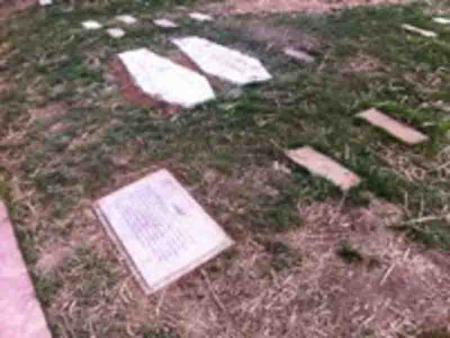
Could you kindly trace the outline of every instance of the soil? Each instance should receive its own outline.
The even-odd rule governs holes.
[[[35,0],[3,0],[1,1],[0,2],[0,21],[12,15],[13,14],[24,10],[37,5],[39,1]]]

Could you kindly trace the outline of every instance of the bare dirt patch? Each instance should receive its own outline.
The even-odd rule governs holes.
[[[403,0],[228,0],[225,4],[226,11],[232,14],[263,13],[301,12],[324,12],[364,5],[378,5],[387,3],[396,4],[406,2]]]
[[[37,0],[4,0],[0,1],[0,21],[8,17],[13,14],[24,10],[33,6],[36,6],[38,2]]]

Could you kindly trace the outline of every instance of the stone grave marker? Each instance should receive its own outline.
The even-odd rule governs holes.
[[[51,336],[42,309],[35,295],[34,289],[15,237],[12,225],[9,219],[5,205],[0,200],[0,310],[0,337],[5,338],[51,338]]]
[[[450,18],[442,17],[434,17],[432,20],[437,23],[439,24],[448,25],[450,24]]]
[[[102,24],[94,20],[89,20],[82,22],[82,26],[87,30],[97,30],[102,28]]]
[[[330,181],[343,190],[346,191],[356,186],[360,183],[360,178],[355,174],[332,159],[318,152],[310,147],[306,146],[296,149],[286,151],[286,155],[295,163],[305,168],[313,174],[320,176]]]
[[[200,22],[209,22],[213,21],[213,17],[209,15],[203,13],[197,12],[193,12],[189,14],[189,17],[194,20]]]
[[[161,19],[157,19],[153,21],[155,25],[162,28],[171,29],[177,28],[180,26],[174,22],[168,19],[163,18]]]
[[[285,48],[283,51],[286,55],[295,60],[298,62],[308,64],[312,63],[315,61],[314,57],[303,51],[291,48]]]
[[[374,108],[372,108],[356,115],[357,117],[365,120],[369,123],[385,131],[392,136],[405,143],[411,145],[415,145],[427,141],[428,137],[420,132],[394,119]]]
[[[107,29],[107,34],[111,37],[117,39],[124,37],[126,33],[125,32],[123,29],[119,28],[111,28]]]
[[[403,24],[402,27],[405,30],[409,32],[415,33],[425,37],[431,38],[435,38],[438,36],[437,33],[436,33],[432,31],[426,30],[416,27],[412,25],[407,24]]]
[[[123,188],[99,200],[96,204],[95,209],[108,233],[124,252],[134,272],[148,295],[170,284],[214,257],[221,252],[231,246],[233,242],[220,227],[201,207],[171,174],[168,170],[163,169]]]
[[[160,56],[147,49],[138,49],[125,52],[118,55],[121,61],[132,78],[136,86],[145,94],[157,100],[161,100],[172,105],[190,108],[216,98],[214,92],[207,79],[203,76],[185,67],[175,63],[168,59]]]
[[[116,15],[116,20],[117,20],[123,23],[128,25],[132,25],[136,23],[137,23],[138,20],[133,16],[131,15],[118,15],[117,17]]]
[[[246,55],[240,52],[210,41],[206,39],[194,36],[176,39],[171,41],[198,66],[203,72],[229,82],[239,85],[245,85],[253,83],[264,82],[270,80],[271,76],[258,59]]]

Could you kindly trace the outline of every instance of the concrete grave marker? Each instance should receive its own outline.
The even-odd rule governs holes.
[[[111,37],[117,39],[124,37],[126,33],[125,32],[123,29],[119,28],[110,28],[107,30],[107,34]]]
[[[422,29],[408,24],[403,24],[402,27],[405,30],[409,32],[415,33],[425,37],[431,38],[435,38],[438,36],[437,33],[436,33],[432,31]]]
[[[117,20],[123,23],[128,25],[132,25],[136,23],[137,23],[137,19],[134,16],[130,15],[118,15],[117,17],[116,15],[116,20]]]
[[[314,57],[303,51],[291,48],[285,48],[284,51],[285,55],[286,55],[301,63],[305,63],[307,64],[312,63],[315,61]]]
[[[154,20],[154,24],[159,27],[168,29],[172,28],[176,28],[180,27],[174,22],[170,20],[166,19],[162,18],[164,19],[158,19]]]
[[[82,26],[87,30],[97,30],[102,28],[102,25],[98,22],[93,20],[90,20],[82,22]]]
[[[286,155],[294,162],[299,165],[304,167],[313,174],[320,176],[330,181],[343,190],[346,191],[353,187],[357,186],[360,182],[360,178],[355,174],[332,159],[316,151],[310,147],[305,147],[286,151]]]
[[[260,61],[252,57],[246,55],[240,52],[215,43],[203,38],[197,37],[185,37],[187,38],[173,39],[172,42],[184,53],[203,71],[208,74],[238,85],[245,85],[255,83],[268,81],[272,78]]]
[[[357,117],[365,120],[374,126],[375,126],[384,130],[392,136],[403,142],[407,144],[413,145],[421,143],[427,141],[428,137],[420,132],[396,120],[381,112],[376,109],[372,108],[356,115]]]
[[[138,49],[119,54],[119,58],[133,79],[136,85],[146,94],[168,103],[186,108],[190,108],[215,98],[214,92],[207,79],[203,76],[183,66],[177,64],[146,49]]]
[[[36,298],[32,283],[28,273],[16,240],[11,222],[10,222],[5,205],[0,200],[0,310],[0,337],[9,338],[52,338],[40,305]]]
[[[39,4],[42,6],[49,6],[53,4],[53,0],[39,0]]]
[[[194,20],[200,22],[208,22],[213,21],[213,17],[212,17],[209,15],[202,13],[197,12],[193,12],[189,14],[189,17]]]
[[[133,270],[141,282],[147,294],[154,292],[166,286],[209,260],[233,244],[233,242],[220,227],[201,207],[167,170],[160,170],[99,200],[96,204],[96,211],[111,237],[120,244],[132,264]]]
[[[440,24],[446,25],[450,24],[450,18],[440,17],[434,17],[432,20],[437,23]]]

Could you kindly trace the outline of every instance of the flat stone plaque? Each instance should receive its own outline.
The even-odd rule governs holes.
[[[89,30],[97,30],[102,28],[103,26],[98,21],[92,20],[89,20],[82,22],[82,25],[84,29]]]
[[[155,25],[159,27],[168,29],[173,28],[177,28],[179,27],[178,24],[173,21],[168,19],[163,18],[161,19],[156,19],[153,21]]]
[[[13,229],[4,205],[0,200],[0,310],[0,338],[51,338],[40,304],[36,298],[31,280],[28,273],[16,240]]]
[[[210,16],[210,15],[198,12],[193,12],[189,14],[189,17],[194,20],[200,22],[208,22],[213,21],[213,17]]]
[[[138,49],[119,54],[120,59],[138,87],[145,93],[156,99],[164,101],[170,104],[177,105],[186,108],[190,108],[215,98],[214,92],[207,79],[203,76],[185,67],[175,63],[168,59],[160,56],[147,49]]]
[[[168,285],[212,258],[233,244],[233,242],[220,227],[201,207],[169,172],[163,169],[117,191],[99,200],[95,206],[97,213],[108,232],[124,251],[129,259],[132,267],[147,294],[154,292]]]
[[[408,24],[403,24],[402,27],[405,30],[409,32],[418,34],[425,37],[431,38],[435,38],[439,35],[438,34],[432,31],[422,29]]]
[[[118,15],[117,17],[116,15],[116,20],[117,20],[123,23],[128,25],[132,25],[136,23],[137,23],[138,20],[133,16],[131,15]]]
[[[330,158],[318,152],[310,147],[303,147],[296,149],[286,151],[286,155],[294,162],[299,165],[304,167],[313,174],[320,176],[330,181],[343,190],[346,191],[360,183],[360,178],[355,174]]]
[[[434,17],[432,20],[437,23],[440,24],[446,25],[450,25],[450,18],[442,17]]]
[[[356,115],[357,117],[365,120],[374,126],[382,129],[392,136],[405,143],[411,145],[415,145],[427,141],[428,137],[420,132],[396,120],[381,112],[374,108],[372,108]]]
[[[260,82],[264,82],[270,80],[271,76],[258,59],[246,55],[240,52],[215,43],[203,38],[197,37],[185,37],[187,38],[173,39],[172,42],[196,64],[200,69],[206,73],[238,85],[243,85]]]

